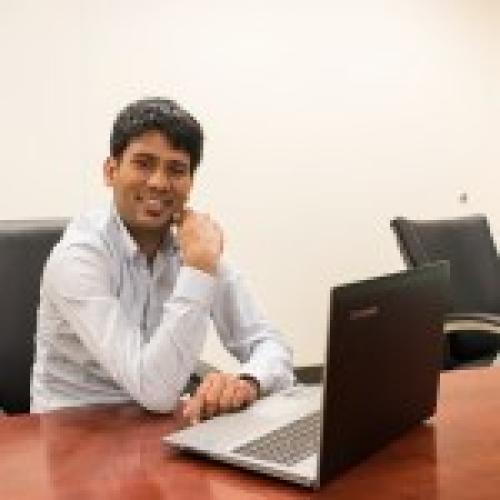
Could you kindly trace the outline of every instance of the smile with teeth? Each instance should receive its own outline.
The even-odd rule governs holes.
[[[165,200],[154,198],[140,197],[139,200],[143,203],[144,207],[147,211],[152,212],[159,213],[166,209],[170,208],[173,204],[173,200]]]

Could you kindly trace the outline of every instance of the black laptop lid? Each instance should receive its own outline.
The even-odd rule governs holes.
[[[331,290],[330,319],[324,389],[320,479],[321,484],[335,473],[359,461],[417,423],[430,417],[435,412],[443,343],[443,318],[449,301],[449,266],[445,261],[411,270],[344,286],[335,287]]]

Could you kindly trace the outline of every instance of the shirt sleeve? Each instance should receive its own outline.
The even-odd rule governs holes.
[[[175,408],[180,394],[200,355],[205,339],[215,284],[214,278],[193,268],[181,267],[173,292],[164,304],[161,322],[148,341],[143,340],[138,326],[130,322],[118,299],[112,292],[110,270],[104,252],[89,245],[85,247],[72,248],[50,259],[45,270],[43,287],[46,294],[91,354],[119,385],[125,389],[139,404],[152,411],[168,412]]]
[[[212,308],[212,316],[215,327],[223,345],[230,352],[241,362],[240,373],[251,375],[259,381],[261,392],[264,394],[290,386],[294,381],[291,349],[287,345],[279,332],[266,317],[258,304],[251,294],[240,273],[235,270],[227,264],[221,264],[219,269],[217,287]]]

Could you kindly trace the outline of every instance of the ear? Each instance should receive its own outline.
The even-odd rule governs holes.
[[[106,186],[111,187],[114,185],[114,182],[118,168],[118,163],[116,159],[112,157],[108,157],[105,161],[103,167],[103,173],[104,181]]]

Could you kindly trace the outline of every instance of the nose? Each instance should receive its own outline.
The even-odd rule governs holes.
[[[159,167],[154,170],[148,178],[148,183],[149,187],[154,188],[158,190],[164,191],[168,191],[171,187],[171,180],[169,175],[166,169]]]

